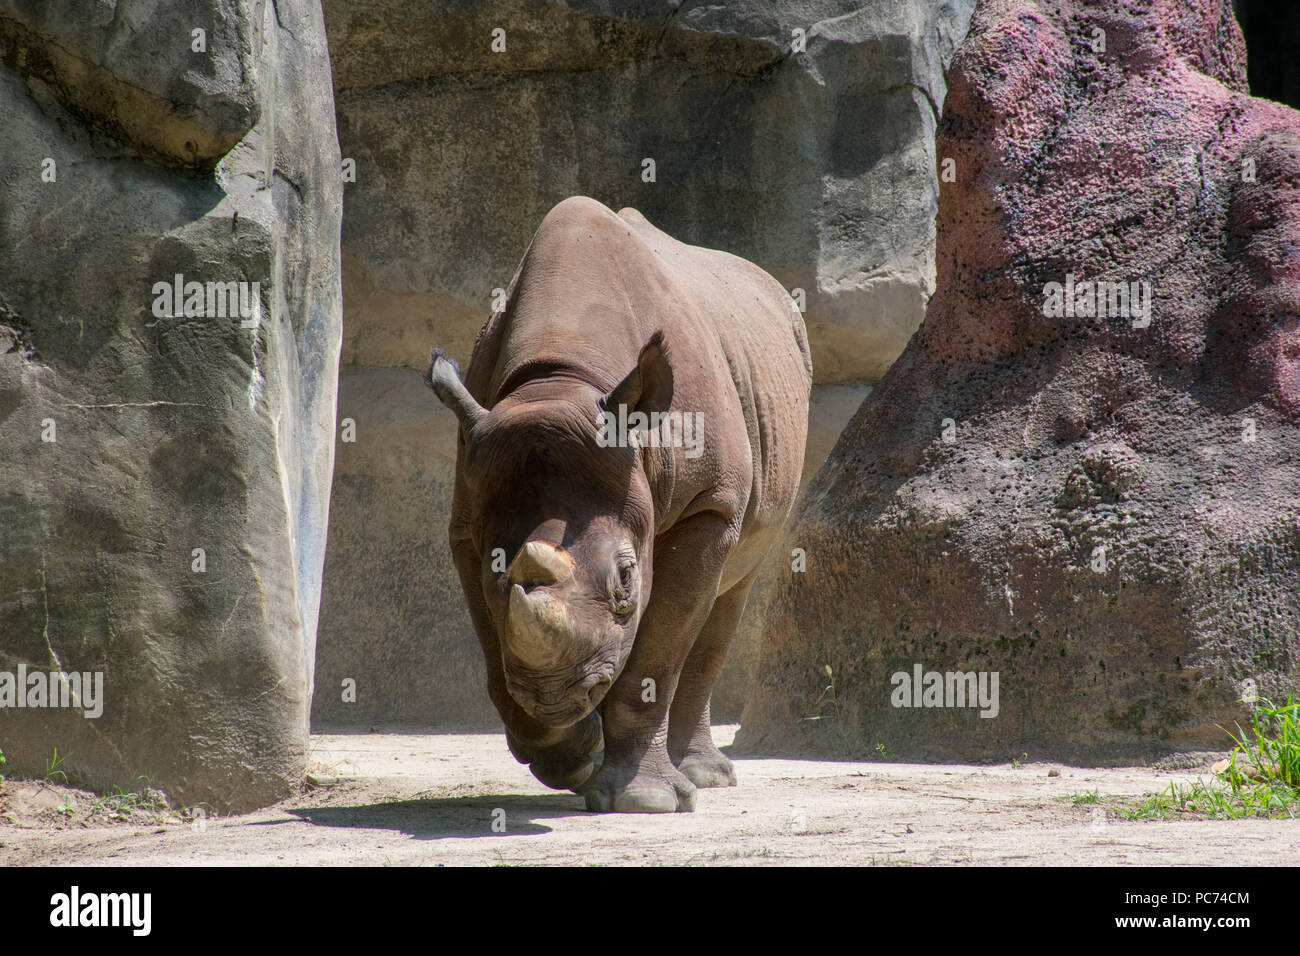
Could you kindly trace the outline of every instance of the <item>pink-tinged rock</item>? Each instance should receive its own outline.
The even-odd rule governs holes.
[[[738,746],[757,751],[869,752],[880,742],[892,756],[1006,759],[1022,753],[1107,761],[1230,744],[1219,728],[1244,717],[1243,686],[1278,700],[1297,692],[1300,643],[1300,114],[1247,93],[1244,45],[1227,0],[1135,3],[996,0],[981,4],[951,70],[936,156],[955,161],[955,181],[941,183],[936,288],[921,329],[852,421],[805,495],[790,546],[807,549],[807,573],[792,573],[776,600]],[[918,664],[926,671],[998,673],[997,716],[966,706],[897,706],[899,680]],[[1150,315],[1085,315],[1054,310],[1048,285],[1101,281],[1150,290]]]

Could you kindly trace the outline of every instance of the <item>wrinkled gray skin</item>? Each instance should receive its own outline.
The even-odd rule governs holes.
[[[777,541],[796,495],[804,451],[811,366],[802,318],[783,287],[756,266],[731,255],[678,243],[629,208],[616,214],[591,199],[576,196],[557,205],[540,225],[508,291],[507,304],[481,330],[464,385],[453,362],[436,350],[424,377],[461,422],[450,543],[487,665],[490,696],[504,720],[510,749],[545,785],[582,791],[590,810],[634,812],[692,810],[696,787],[735,785],[732,763],[712,744],[709,697],[763,554]],[[672,411],[703,413],[702,453],[688,458],[684,447],[601,446],[597,441],[599,412],[621,407],[646,413]]]

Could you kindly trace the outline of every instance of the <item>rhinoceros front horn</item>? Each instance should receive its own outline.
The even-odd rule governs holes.
[[[511,585],[506,640],[509,650],[527,666],[541,669],[554,665],[563,657],[570,638],[568,610],[564,600],[541,588],[563,583],[573,576],[573,558],[561,549],[544,542],[530,541],[524,545],[508,569],[508,580]]]

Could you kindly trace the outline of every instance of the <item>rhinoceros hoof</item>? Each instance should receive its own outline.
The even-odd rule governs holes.
[[[679,764],[678,769],[698,788],[732,787],[737,785],[733,764],[727,757],[720,753],[712,754],[689,754]]]
[[[618,781],[621,775],[608,765],[604,765],[582,789],[589,812],[625,812],[638,813],[691,812],[695,809],[695,786],[683,775],[675,770],[660,776],[641,773],[622,785]]]

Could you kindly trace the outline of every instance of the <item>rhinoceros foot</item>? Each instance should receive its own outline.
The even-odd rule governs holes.
[[[611,762],[607,759],[582,789],[588,811],[598,812],[692,812],[695,807],[695,785],[684,775],[669,764],[666,769],[630,768]]]
[[[569,788],[575,793],[581,795],[583,792],[586,781],[598,771],[603,764],[604,756],[603,749],[588,755],[593,768],[591,774],[575,785]]]
[[[690,752],[678,763],[678,769],[698,788],[732,787],[737,785],[733,762],[714,747],[713,752]]]
[[[594,711],[572,728],[547,732],[542,740],[529,740],[519,737],[507,726],[506,739],[510,751],[519,762],[528,764],[533,775],[541,782],[552,789],[579,791],[600,765],[604,747],[601,717],[598,712]]]
[[[551,789],[579,791],[596,770],[597,766],[590,758],[580,758],[572,764],[557,764],[539,760],[530,764],[530,770],[537,779]]]

